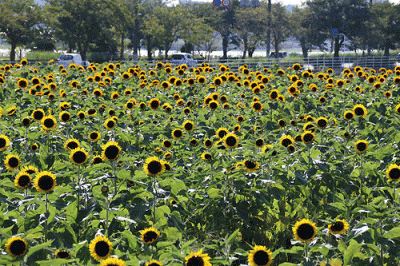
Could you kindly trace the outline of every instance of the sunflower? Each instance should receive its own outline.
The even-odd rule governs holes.
[[[45,171],[39,172],[36,176],[34,183],[34,185],[38,192],[48,192],[54,190],[54,189],[56,186],[56,177],[51,172]]]
[[[59,120],[62,122],[66,123],[70,120],[71,116],[69,112],[65,111],[64,111],[60,113],[59,116]]]
[[[11,107],[6,110],[6,114],[7,116],[11,116],[15,114],[17,109],[17,107]]]
[[[191,121],[188,120],[186,121],[182,124],[182,126],[185,130],[187,132],[191,132],[194,128],[194,123]]]
[[[355,114],[354,113],[353,111],[345,111],[344,116],[345,119],[349,121],[353,119]]]
[[[293,233],[294,234],[296,239],[302,242],[310,242],[315,236],[317,232],[317,228],[314,223],[313,223],[307,219],[303,219],[299,221],[298,221],[292,229]]]
[[[20,89],[24,88],[24,89],[28,87],[29,83],[30,82],[26,79],[24,78],[20,78],[22,79],[19,79],[17,83],[19,88],[22,88]]]
[[[160,106],[160,102],[158,98],[154,98],[150,100],[149,103],[149,107],[154,110],[155,110]]]
[[[108,129],[109,129],[109,130],[114,128],[116,125],[116,123],[114,119],[110,118],[108,119],[104,122],[104,126]]]
[[[103,91],[101,89],[97,88],[93,90],[93,95],[98,98],[103,96]]]
[[[42,119],[41,124],[42,122],[42,129],[47,130],[51,130],[55,128],[57,123],[55,118],[53,116],[49,115],[50,116],[46,116]]]
[[[88,158],[88,154],[84,149],[80,148],[76,148],[76,149],[71,150],[70,156],[69,157],[71,161],[75,164],[80,165],[82,165],[87,162]]]
[[[31,149],[32,151],[36,151],[39,147],[38,144],[35,143],[31,145]]]
[[[55,253],[55,255],[57,258],[66,259],[70,258],[70,254],[69,251],[65,250],[57,250]]]
[[[255,112],[260,112],[263,108],[262,104],[260,102],[256,101],[254,102],[253,102],[251,106]]]
[[[280,140],[280,145],[281,145],[287,148],[290,145],[294,143],[294,141],[292,137],[288,135],[283,135]]]
[[[339,220],[337,219],[335,223],[328,225],[329,233],[334,234],[340,235],[344,233],[346,233],[349,228],[349,226],[345,219]]]
[[[111,243],[108,239],[107,237],[97,235],[91,242],[89,246],[90,253],[93,258],[97,261],[103,260],[108,258],[110,255],[112,249]]]
[[[165,170],[165,168],[164,166],[157,157],[153,156],[153,157],[148,158],[143,166],[146,174],[154,176],[162,174]]]
[[[229,132],[228,129],[224,128],[219,128],[216,133],[216,134],[219,139],[223,139]]]
[[[327,127],[328,125],[328,121],[327,119],[323,117],[319,117],[316,121],[316,125],[320,128],[323,129]]]
[[[321,103],[325,103],[327,99],[323,96],[322,95],[319,99],[320,104]]]
[[[236,132],[240,131],[241,127],[238,123],[237,125],[234,126],[233,131]]]
[[[24,255],[27,250],[28,244],[25,240],[20,237],[13,237],[9,239],[8,239],[5,245],[7,253],[12,256],[16,258]]]
[[[384,93],[385,97],[390,98],[392,95],[393,94],[389,91],[387,91]]]
[[[160,234],[160,232],[156,229],[151,227],[138,231],[140,232],[142,236],[142,240],[144,244],[151,244],[155,242]],[[163,164],[162,167],[164,167]]]
[[[84,112],[83,111],[79,111],[77,115],[81,121],[82,120],[85,119],[86,116]]]
[[[269,95],[269,98],[272,100],[277,100],[279,96],[279,91],[275,89],[273,91],[272,89]]]
[[[264,140],[260,138],[258,139],[256,139],[255,144],[256,147],[261,148],[264,144]]]
[[[210,108],[210,109],[215,110],[219,107],[219,103],[217,101],[213,100],[211,101],[210,101],[208,105]]]
[[[204,152],[201,156],[202,159],[207,162],[210,162],[212,158],[212,154],[207,152]]]
[[[97,156],[99,155],[95,156],[92,160],[92,164],[94,165],[99,164],[104,162],[104,160],[102,156]]]
[[[118,143],[113,141],[109,141],[106,145],[103,146],[102,156],[105,160],[109,160],[111,161],[117,159],[121,150],[121,148]]]
[[[64,148],[68,151],[70,151],[79,147],[80,147],[80,144],[78,140],[76,139],[70,139],[64,144]]]
[[[310,131],[305,131],[301,136],[302,140],[305,144],[309,144],[310,143],[315,139],[315,135]]]
[[[343,133],[344,138],[349,138],[350,137],[350,133],[348,132],[344,132],[344,135]]]
[[[20,160],[18,156],[16,155],[11,154],[6,157],[5,162],[6,168],[11,171],[13,171],[18,168],[20,164]]]
[[[368,142],[364,140],[358,140],[355,144],[355,148],[358,153],[364,153],[368,148]]]
[[[281,127],[285,127],[286,125],[286,121],[282,119],[279,119],[278,121],[278,125]]]
[[[234,148],[238,146],[239,142],[238,137],[235,135],[237,134],[229,133],[224,137],[224,142],[226,146],[226,147],[230,148]]]
[[[209,139],[207,139],[203,142],[205,147],[210,148],[212,145],[213,143],[214,142]]]
[[[18,188],[24,189],[28,187],[31,182],[31,177],[29,173],[22,171],[15,177],[15,178],[14,182],[15,186],[20,187]]]
[[[395,164],[392,164],[392,166],[391,164],[386,172],[388,180],[389,179],[396,181],[400,179],[400,167]]]
[[[169,140],[164,140],[162,143],[163,147],[166,149],[170,149],[172,146],[172,142]]]
[[[259,170],[259,166],[258,162],[253,162],[255,161],[247,159],[243,161],[245,170],[248,172],[255,172],[258,168]]]
[[[7,148],[10,144],[9,138],[8,137],[4,135],[0,135],[0,151],[3,151],[7,149]]]
[[[367,115],[367,110],[363,105],[359,104],[358,104],[353,107],[353,111],[357,117],[358,116],[359,116],[363,118]]]
[[[151,260],[150,262],[146,263],[146,265],[144,266],[162,266],[162,265],[159,261],[155,260]],[[170,202],[172,203],[170,204],[176,204],[176,201],[172,199]],[[173,201],[174,203],[171,202]]]
[[[126,265],[124,260],[113,257],[112,258],[108,258],[102,261],[100,265],[98,266],[124,266]]]
[[[183,136],[183,131],[180,129],[176,129],[172,131],[172,137],[175,139],[181,139]]]
[[[30,124],[30,119],[29,117],[25,117],[21,119],[21,122],[24,127],[28,127]],[[0,146],[0,152],[1,150],[1,144]]]
[[[191,252],[189,256],[187,257],[185,257],[185,266],[211,266],[213,265],[209,262],[210,256],[209,258],[208,254],[202,254],[202,249],[201,249],[197,252]]]
[[[271,264],[273,260],[271,251],[266,249],[266,247],[264,246],[259,246],[255,245],[253,250],[250,251],[248,257],[248,262],[249,262],[251,266],[267,266]]]

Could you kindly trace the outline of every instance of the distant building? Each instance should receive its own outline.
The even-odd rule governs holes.
[[[240,6],[242,7],[253,6],[251,7],[256,7],[260,6],[260,4],[259,0],[241,0],[240,2]]]

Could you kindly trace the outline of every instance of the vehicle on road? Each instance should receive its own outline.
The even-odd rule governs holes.
[[[81,55],[79,54],[67,53],[69,54],[62,54],[58,60],[57,61],[57,65],[69,66],[72,62],[73,63],[76,65],[80,65],[84,67],[86,67],[90,65],[89,61],[83,61]]]
[[[171,56],[171,58],[170,63],[174,65],[180,65],[185,64],[189,67],[195,67],[197,63],[197,62],[190,53],[176,53]]]
[[[287,52],[279,52],[279,58],[283,58],[287,56]],[[276,52],[271,52],[270,55],[270,57],[276,57]]]

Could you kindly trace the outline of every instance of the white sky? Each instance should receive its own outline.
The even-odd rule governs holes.
[[[273,4],[274,3],[280,2],[284,5],[300,5],[301,2],[306,2],[302,0],[271,0]],[[206,2],[210,1],[211,4],[212,2],[212,0],[189,0],[195,2],[201,1],[199,2]],[[400,0],[389,0],[389,2],[396,4],[400,4]],[[172,1],[175,5],[175,3],[179,3],[179,0],[169,0]]]

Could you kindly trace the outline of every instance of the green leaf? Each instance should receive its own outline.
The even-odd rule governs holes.
[[[137,246],[137,243],[136,238],[132,233],[131,231],[127,230],[126,230],[122,232],[122,236],[124,237],[128,240],[129,248],[133,250],[135,250]]]
[[[227,238],[226,244],[228,247],[232,245],[236,238],[239,231],[239,229],[238,229],[234,231],[228,239]]]
[[[123,179],[123,180],[127,179],[131,176],[131,172],[129,171],[124,170],[120,170],[119,172],[118,170],[117,176],[119,179]]]
[[[49,241],[45,242],[47,243],[40,244],[29,248],[28,250],[27,257],[31,256],[31,255],[37,251],[44,249],[46,247],[50,247],[53,241],[53,240]]]
[[[49,215],[47,223],[49,224],[53,221],[56,214],[57,210],[53,205],[50,205],[49,208]]]
[[[344,259],[343,266],[348,265],[348,264],[356,253],[360,251],[362,245],[358,243],[358,242],[353,239],[350,240],[350,244],[347,248],[344,254]]]
[[[196,241],[197,241],[197,238],[195,238],[187,242],[182,246],[182,250],[183,250],[188,247]]]
[[[170,214],[171,212],[169,207],[165,205],[162,206],[158,207],[157,208],[155,214],[156,222],[162,218],[165,218],[164,214],[166,214],[164,213]]]
[[[45,260],[35,262],[37,263],[42,266],[42,265],[46,266],[61,265],[68,265],[68,263],[71,263],[76,261],[76,259],[68,259],[70,260],[62,259],[52,259],[50,260]]]
[[[211,199],[214,198],[221,197],[220,192],[220,190],[215,188],[211,188],[207,190],[207,193]]]
[[[390,239],[400,237],[400,227],[396,227],[392,229],[384,235],[384,237]]]

